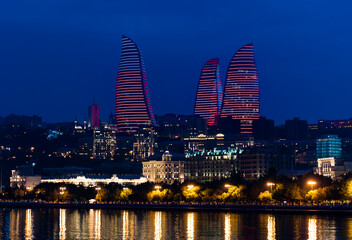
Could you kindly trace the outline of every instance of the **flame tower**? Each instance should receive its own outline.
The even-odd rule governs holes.
[[[230,116],[234,119],[239,119],[241,122],[241,133],[252,133],[253,120],[259,119],[259,88],[257,70],[254,55],[254,48],[252,43],[251,43],[244,46],[237,51],[231,60],[229,64],[226,77],[222,107],[220,116],[221,118]]]
[[[156,123],[152,110],[150,101],[144,64],[142,55],[137,46],[131,39],[125,36],[122,36],[122,45],[120,61],[116,83],[116,94],[115,98],[116,114],[117,127],[119,132],[133,133],[136,132],[141,125],[155,125]]]
[[[219,59],[215,58],[207,61],[204,65],[202,69],[197,90],[194,111],[194,115],[198,115],[206,120],[208,126],[216,125],[217,117],[220,113],[220,109],[222,101],[222,87],[220,75],[219,64]]]

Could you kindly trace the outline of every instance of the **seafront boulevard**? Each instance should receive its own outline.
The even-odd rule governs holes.
[[[300,204],[286,204],[282,203],[274,204],[264,204],[260,203],[256,204],[232,203],[175,203],[169,202],[161,203],[139,202],[117,202],[95,203],[90,203],[82,202],[84,203],[62,202],[48,202],[18,201],[0,201],[0,207],[5,208],[66,208],[75,209],[73,208],[82,209],[112,209],[135,210],[180,211],[208,211],[231,212],[251,212],[274,213],[300,213],[298,214],[307,213],[311,214],[313,213],[320,214],[318,213],[348,214],[352,214],[352,205],[339,203]]]

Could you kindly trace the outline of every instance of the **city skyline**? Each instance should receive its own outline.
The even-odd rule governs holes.
[[[326,1],[314,2],[297,1],[294,5],[277,1],[228,2],[213,4],[208,2],[196,3],[180,2],[176,5],[142,3],[138,4],[111,2],[97,3],[92,1],[84,2],[54,1],[50,2],[24,3],[13,1],[4,3],[0,11],[3,32],[0,44],[2,55],[0,63],[4,89],[9,89],[1,95],[1,101],[6,103],[0,112],[1,117],[12,113],[22,115],[41,115],[46,122],[71,121],[76,115],[80,122],[87,116],[86,110],[93,95],[100,106],[102,120],[115,110],[114,99],[116,72],[120,55],[120,35],[125,34],[138,42],[146,59],[151,102],[155,115],[162,115],[166,113],[192,114],[199,72],[204,62],[213,57],[221,58],[221,78],[225,79],[225,67],[235,50],[248,42],[254,42],[256,49],[256,56],[261,93],[261,114],[279,124],[296,116],[313,123],[320,119],[347,119],[351,117],[352,107],[346,104],[349,89],[351,85],[347,70],[351,61],[352,49],[348,43],[352,40],[347,9],[351,3],[346,2],[344,10],[340,6],[333,6]]]

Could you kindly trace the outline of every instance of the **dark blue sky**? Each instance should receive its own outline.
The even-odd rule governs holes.
[[[197,84],[202,65],[210,58],[219,57],[224,82],[227,66],[233,54],[245,43],[254,42],[261,96],[261,115],[275,120],[277,124],[296,115],[313,123],[320,119],[343,119],[352,117],[351,91],[352,39],[352,3],[348,1],[305,0],[285,1],[281,0],[183,1],[54,0],[38,0],[24,1],[13,0],[0,2],[0,41],[1,117],[10,113],[30,115],[37,114],[43,116],[44,122],[72,121],[76,115],[81,122],[87,114],[87,108],[94,96],[101,109],[101,119],[106,120],[109,113],[114,111],[115,80],[119,61],[122,34],[132,38],[143,52],[146,68],[152,107],[156,115],[170,112],[186,114],[192,114]]]

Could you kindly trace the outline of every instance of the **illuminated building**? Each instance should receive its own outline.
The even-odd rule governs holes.
[[[240,134],[225,134],[219,133],[215,135],[210,135],[200,134],[196,136],[191,136],[183,139],[184,143],[184,153],[192,153],[197,151],[199,152],[203,152],[207,150],[211,150],[215,148],[218,149],[234,149],[238,147],[243,148],[253,146],[255,140],[250,135]]]
[[[115,155],[116,147],[116,131],[108,125],[104,125],[99,128],[94,130],[93,137],[93,156],[91,156],[95,159],[103,159],[112,160]]]
[[[334,179],[343,175],[351,171],[351,162],[345,162],[342,158],[342,144],[341,139],[336,135],[327,135],[316,140],[316,150],[317,164],[317,168],[314,169],[317,174]]]
[[[351,163],[346,161],[345,165],[341,159],[337,159],[333,157],[329,157],[327,158],[321,158],[317,159],[318,167],[314,169],[317,174],[320,175],[334,179],[345,174],[346,174],[346,170],[351,171],[350,167]]]
[[[322,138],[317,139],[316,144],[316,153],[317,159],[324,158],[328,158],[332,157],[337,158],[341,158],[341,139],[336,135],[327,135]]]
[[[13,187],[24,187],[30,189],[32,189],[41,183],[41,176],[30,176],[20,175],[20,171],[16,170],[12,170],[12,173],[10,179],[10,186]]]
[[[148,181],[158,183],[172,184],[175,182],[184,183],[184,161],[176,160],[172,160],[173,156],[167,151],[162,155],[162,161],[154,160],[143,162],[143,174],[147,179]]]
[[[265,175],[271,167],[277,171],[293,170],[295,160],[294,155],[289,151],[285,151],[281,149],[273,148],[246,148],[243,153],[239,155],[240,171],[243,176],[246,180],[255,180]]]
[[[216,124],[218,115],[220,113],[220,109],[222,101],[222,86],[220,76],[219,63],[219,59],[215,58],[210,60],[205,63],[202,69],[199,81],[196,97],[194,111],[194,115],[198,115],[207,121],[207,125],[211,126]]]
[[[238,156],[243,151],[237,148],[231,149],[216,149],[216,148],[212,150],[200,151],[196,151],[186,154],[186,158],[184,162],[184,169],[185,181],[207,182],[212,181],[220,180],[226,178],[231,178],[232,174],[239,171],[239,165]]]
[[[93,128],[99,128],[99,105],[95,104],[93,104],[88,107],[88,127]]]
[[[154,155],[154,149],[156,144],[155,140],[157,133],[152,128],[148,127],[140,127],[136,133],[134,135],[135,141],[134,139],[133,148],[133,159],[136,160],[141,161],[146,160],[149,156]]]
[[[75,177],[67,178],[57,178],[43,179],[42,178],[41,183],[56,183],[71,184],[80,185],[85,187],[101,185],[107,185],[111,183],[119,184],[124,185],[136,185],[144,183],[148,182],[146,181],[148,180],[144,177],[136,178],[120,178],[116,176],[118,175],[114,175],[110,178],[105,178],[100,176],[94,177],[79,176]]]
[[[115,98],[116,114],[116,120],[119,133],[120,132],[132,133],[136,132],[141,125],[155,125],[155,121],[150,102],[146,75],[142,55],[137,46],[132,40],[125,36],[122,36],[122,47],[120,61],[116,83],[116,94]]]
[[[94,138],[91,136],[87,137],[83,137],[78,139],[79,153],[79,155],[84,156],[91,156],[91,155],[93,152],[93,148]]]
[[[223,118],[231,116],[234,119],[239,119],[241,122],[241,133],[252,133],[252,128],[253,120],[259,119],[259,88],[257,70],[255,62],[253,44],[251,43],[244,46],[237,51],[231,60],[228,67],[224,90],[223,100],[220,117]]]

